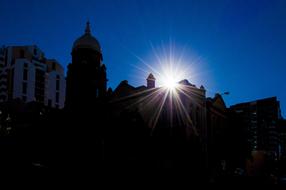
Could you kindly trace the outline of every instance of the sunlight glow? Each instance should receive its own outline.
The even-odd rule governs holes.
[[[171,90],[175,89],[177,85],[177,83],[173,77],[171,76],[167,78],[166,79],[166,80],[162,82],[164,82],[164,86]]]
[[[158,86],[161,87],[165,88],[165,89],[174,91],[175,90],[179,87],[179,82],[183,80],[183,79],[190,78],[187,76],[191,74],[186,72],[188,71],[187,70],[182,68],[182,63],[178,60],[174,60],[174,58],[173,57],[166,60],[162,60],[159,68],[155,70],[155,72],[158,77]]]
[[[197,127],[193,122],[192,113],[191,115],[190,105],[197,105],[201,104],[200,99],[201,95],[198,91],[194,90],[195,86],[189,82],[195,82],[194,81],[194,75],[195,63],[197,66],[197,61],[196,57],[184,57],[185,53],[184,49],[177,50],[172,42],[169,46],[164,46],[158,49],[154,48],[152,44],[151,45],[154,55],[151,60],[147,61],[134,54],[135,57],[147,67],[145,68],[135,67],[139,69],[141,74],[137,75],[144,77],[143,80],[152,73],[156,80],[155,88],[148,88],[144,90],[123,98],[124,99],[139,97],[132,104],[128,104],[128,107],[139,106],[140,112],[148,124],[152,129],[152,134],[158,124],[171,128],[177,125],[182,125],[186,126],[186,130],[193,134],[197,134]],[[168,118],[167,122],[162,122],[161,117]],[[187,79],[192,81],[185,80]]]
[[[178,81],[176,81],[175,76],[174,78],[173,73],[169,73],[167,77],[166,75],[165,79],[164,77],[162,83],[163,83],[163,87],[165,87],[170,90],[175,90],[175,89],[178,85]]]

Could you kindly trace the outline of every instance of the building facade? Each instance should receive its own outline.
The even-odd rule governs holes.
[[[278,132],[279,131],[280,142],[279,151],[280,152],[279,155],[280,159],[285,161],[286,159],[286,120],[284,119],[280,119],[278,123],[279,128]]]
[[[47,59],[42,51],[36,46],[9,46],[1,48],[0,63],[0,102],[3,102],[18,99],[22,100],[24,102],[31,102],[33,101],[41,103],[44,105],[56,108],[63,108],[65,99],[65,80],[64,71],[61,65],[55,60]]]
[[[253,151],[265,151],[267,155],[274,159],[277,159],[279,152],[279,139],[278,122],[281,117],[280,104],[276,97],[272,97],[270,98],[262,99],[250,102],[243,103],[230,106],[231,116],[231,121],[233,126],[237,126],[237,129],[240,129],[241,139],[241,145],[244,145],[246,149],[246,153],[250,154]]]
[[[147,84],[142,86],[135,87],[127,83],[129,81],[122,81],[114,91],[111,99],[113,118],[127,118],[130,123],[130,127],[124,131],[122,138],[127,139],[134,135],[129,131],[136,130],[141,130],[139,127],[143,125],[141,134],[147,134],[146,138],[151,140],[147,143],[142,145],[139,143],[138,147],[145,146],[149,143],[151,144],[146,155],[152,155],[153,160],[150,161],[155,168],[179,168],[183,169],[192,168],[191,174],[203,172],[207,165],[207,127],[206,118],[207,114],[206,107],[206,91],[203,86],[197,87],[186,80],[180,81],[175,89],[170,89],[163,87],[155,87],[155,78],[151,73],[147,78]],[[135,144],[132,144],[131,149],[134,149]],[[129,123],[124,119],[125,123]]]
[[[208,167],[211,172],[218,171],[226,169],[222,164],[226,166],[226,162],[228,159],[226,155],[230,150],[231,147],[228,147],[229,141],[228,136],[228,115],[227,108],[221,94],[216,93],[213,98],[208,97],[207,100],[207,142],[207,151]]]

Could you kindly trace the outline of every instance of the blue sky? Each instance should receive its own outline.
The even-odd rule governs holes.
[[[44,51],[47,57],[58,59],[65,69],[71,58],[71,47],[76,38],[83,34],[86,21],[90,20],[93,35],[100,41],[103,51],[104,62],[107,67],[109,81],[108,85],[114,89],[121,81],[126,79],[135,86],[145,84],[145,75],[149,70],[140,59],[155,67],[157,63],[154,51],[160,54],[171,46],[179,57],[183,53],[184,61],[184,66],[190,66],[192,70],[188,79],[197,86],[204,85],[208,91],[208,95],[212,97],[215,92],[229,91],[230,95],[224,97],[227,105],[273,96],[277,96],[281,103],[282,112],[285,116],[286,108],[285,72],[286,67],[286,0],[239,0],[235,1],[229,0],[200,0],[196,1],[188,0],[101,0],[90,1],[82,0],[78,1],[72,0],[43,0],[39,1],[33,0],[0,0],[0,45],[25,45],[36,44]]]

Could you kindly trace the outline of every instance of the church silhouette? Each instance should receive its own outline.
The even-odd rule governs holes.
[[[207,131],[206,91],[203,86],[199,88],[184,79],[178,83],[183,87],[183,92],[179,93],[179,99],[182,105],[187,106],[187,110],[179,110],[174,103],[176,100],[169,91],[161,87],[156,87],[156,77],[150,73],[146,80],[147,84],[135,88],[125,80],[121,82],[115,90],[107,89],[106,67],[103,63],[103,54],[98,40],[92,36],[89,22],[87,22],[85,33],[74,42],[72,49],[72,63],[68,65],[67,80],[66,102],[61,126],[65,126],[58,144],[69,143],[65,145],[66,154],[62,154],[63,163],[66,163],[65,170],[100,170],[115,172],[127,171],[138,173],[145,171],[168,173],[179,171],[187,172],[187,176],[191,176],[201,180],[207,169]]]
[[[115,89],[108,88],[107,68],[103,62],[103,53],[99,42],[92,34],[89,21],[87,22],[84,34],[74,41],[71,54],[73,60],[68,66],[66,81],[66,96],[64,109],[56,109],[37,102],[24,103],[17,100],[10,101],[0,104],[0,145],[3,155],[0,159],[0,168],[4,171],[22,172],[31,171],[37,175],[41,173],[52,174],[58,177],[65,176],[75,179],[88,179],[93,180],[103,178],[107,180],[122,178],[126,180],[138,180],[148,182],[153,179],[163,178],[165,182],[178,179],[182,182],[198,183],[202,184],[208,182],[220,183],[231,182],[250,182],[241,177],[241,168],[245,167],[245,160],[250,157],[245,128],[241,129],[248,121],[247,115],[242,115],[241,109],[249,110],[249,105],[253,106],[253,103],[240,104],[232,107],[233,111],[227,108],[221,94],[217,94],[212,98],[206,96],[206,89],[202,85],[198,87],[186,79],[179,81],[174,89],[156,86],[156,75],[150,73],[146,78],[146,85],[134,87],[126,80],[121,81]],[[266,110],[272,113],[274,107],[278,109],[276,98],[260,100],[262,114]],[[269,182],[264,175],[257,182]],[[251,167],[256,164],[249,161]],[[268,167],[269,171],[275,168]]]

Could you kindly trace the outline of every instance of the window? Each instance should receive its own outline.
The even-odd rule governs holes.
[[[58,91],[60,87],[60,82],[57,78],[56,83],[56,90]]]
[[[35,95],[35,99],[39,102],[44,103],[45,97],[45,71],[38,69],[36,69],[35,74],[35,89],[34,93]]]
[[[8,80],[9,81],[8,84],[8,98],[12,98],[13,96],[14,81],[14,68],[13,68],[9,71],[9,75]]]
[[[24,58],[25,52],[22,48],[20,51],[20,58]]]
[[[34,55],[37,55],[37,50],[38,49],[34,48]]]
[[[23,80],[27,80],[28,78],[28,70],[25,68],[23,71]]]
[[[54,61],[52,64],[52,70],[56,70],[56,63]]]
[[[50,108],[52,104],[52,100],[50,99],[48,99],[48,105]]]
[[[59,103],[59,92],[56,92],[56,103]]]
[[[23,82],[22,91],[23,94],[26,94],[27,92],[27,83],[25,82]]]

